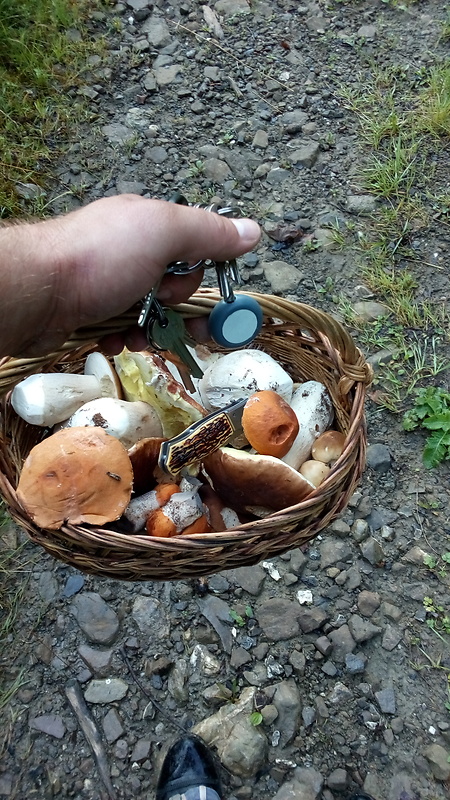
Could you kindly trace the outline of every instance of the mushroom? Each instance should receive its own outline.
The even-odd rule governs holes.
[[[332,469],[326,464],[317,460],[307,460],[300,466],[299,472],[311,483],[317,488],[327,476]]]
[[[66,423],[66,427],[94,426],[101,427],[111,435],[117,438],[128,449],[141,439],[153,437],[162,437],[162,426],[157,412],[148,403],[141,401],[130,402],[108,397],[102,397],[90,401],[79,408]]]
[[[207,516],[212,530],[218,532],[239,526],[241,522],[236,512],[231,508],[226,506],[219,496],[209,484],[204,484],[199,491],[203,503],[207,510]]]
[[[242,421],[243,431],[250,445],[259,453],[280,458],[288,452],[299,431],[299,425],[295,412],[281,396],[272,390],[263,390],[252,395],[248,400],[243,410]]]
[[[343,452],[346,438],[343,433],[335,430],[327,430],[316,439],[312,447],[311,455],[313,459],[327,464],[334,463],[340,456]]]
[[[279,394],[289,403],[291,399],[293,382],[287,372],[268,354],[259,350],[245,349],[227,353],[208,367],[199,383],[199,392],[204,406],[209,410],[218,410],[236,400],[249,397],[257,391],[269,389],[273,390]]]
[[[18,415],[31,425],[52,426],[67,419],[81,406],[90,400],[104,396],[118,398],[123,395],[117,375],[107,359],[97,351],[87,357],[85,365],[85,374],[59,373],[38,373],[28,377],[14,387],[11,397],[11,404]]]
[[[167,439],[154,437],[141,439],[129,449],[128,453],[132,464],[134,479],[133,488],[136,495],[141,495],[153,488],[157,480],[154,471],[158,465],[159,454],[161,445]],[[165,477],[169,480],[169,476]]]
[[[175,493],[180,491],[180,487],[176,484],[161,484],[154,489],[140,496],[132,498],[124,514],[124,519],[128,524],[128,528],[131,533],[136,533],[144,529],[148,518],[153,512],[161,508],[170,498]]]
[[[333,420],[334,411],[331,398],[326,388],[322,383],[315,381],[309,381],[300,385],[293,394],[290,404],[296,414],[299,425],[299,431],[289,451],[281,458],[284,462],[295,469],[299,468],[310,456],[313,443],[329,426]]]
[[[204,509],[198,493],[198,486],[184,491],[179,491],[171,496],[167,503],[160,508],[152,512],[148,517],[146,523],[146,529],[149,534],[153,536],[162,537],[174,536],[182,532],[204,515]]]
[[[248,453],[249,452],[223,447],[208,456],[204,462],[204,468],[215,490],[224,502],[238,512],[245,512],[255,506],[265,507],[268,513],[298,504],[308,496],[315,487],[298,472],[275,457]]]
[[[120,518],[128,505],[132,490],[132,467],[127,451],[119,441],[100,428],[79,427],[62,429],[33,447],[23,465],[17,489],[18,500],[34,523],[41,528],[53,530],[60,529],[66,522],[75,525],[86,523],[100,526]]]
[[[162,359],[154,354],[130,352],[125,347],[121,354],[115,357],[115,363],[118,374],[123,387],[126,400],[131,401],[141,400],[150,404],[157,412],[160,418],[163,429],[163,436],[169,438],[178,435],[194,422],[203,418],[206,414],[205,409],[189,396],[183,385],[176,381]]]

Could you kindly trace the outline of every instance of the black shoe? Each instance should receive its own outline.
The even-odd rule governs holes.
[[[222,796],[222,787],[218,769],[214,756],[202,739],[193,735],[188,735],[174,742],[167,753],[163,762],[156,789],[156,800],[168,800],[172,797],[184,794],[190,789],[205,787],[217,793],[219,800]],[[202,790],[198,792],[189,792],[189,796],[194,800],[217,800],[213,793]]]

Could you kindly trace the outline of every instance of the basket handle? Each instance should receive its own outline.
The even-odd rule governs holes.
[[[369,385],[374,374],[350,336],[340,323],[328,314],[305,304],[287,300],[281,297],[250,292],[235,292],[252,297],[258,301],[266,318],[278,319],[302,329],[318,332],[329,341],[336,354],[342,376],[339,389],[345,395],[356,382]],[[50,368],[57,363],[68,360],[75,350],[78,356],[95,346],[101,338],[109,334],[122,332],[136,323],[139,310],[135,307],[120,315],[96,325],[77,329],[60,348],[44,356],[31,358],[14,358],[6,357],[0,360],[0,398],[12,389],[19,381],[32,374]],[[201,287],[186,303],[173,306],[183,317],[189,318],[207,316],[221,299],[220,293],[216,290]]]

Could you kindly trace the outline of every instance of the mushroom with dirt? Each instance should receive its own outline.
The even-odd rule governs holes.
[[[28,515],[36,525],[44,529],[57,530],[67,523],[74,525],[85,523],[101,526],[120,518],[127,507],[131,498],[133,477],[131,462],[126,449],[119,441],[100,428],[76,427],[63,429],[45,439],[32,448],[23,465],[17,489],[18,500]]]
[[[75,374],[66,372],[50,373],[38,373],[28,377],[15,386],[11,395],[11,404],[17,414],[29,424],[50,427],[67,419],[86,402],[103,396],[117,398],[122,397],[122,390],[118,376],[106,357],[97,352],[93,352],[86,358],[84,374]]]
[[[158,414],[152,406],[143,401],[130,402],[118,399],[106,397],[101,397],[90,401],[79,408],[65,424],[65,427],[93,426],[102,428],[111,435],[117,438],[127,449],[132,447],[139,440],[162,436],[162,425]]]
[[[265,390],[254,393],[247,401],[243,410],[242,419],[243,432],[250,445],[259,453],[263,455],[268,455],[280,458],[288,452],[299,431],[299,424],[295,412],[279,394],[272,390]]]

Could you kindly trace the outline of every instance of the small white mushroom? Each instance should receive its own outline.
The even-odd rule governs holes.
[[[311,459],[304,462],[298,471],[311,483],[317,488],[325,479],[331,470],[331,468],[326,464],[320,461]]]
[[[99,353],[92,353],[86,360],[86,374],[58,373],[40,373],[27,377],[14,388],[11,397],[11,404],[18,415],[31,425],[52,426],[67,419],[83,404],[93,399],[104,396],[117,398],[121,396],[121,388],[117,375],[107,359]]]
[[[333,419],[334,411],[330,396],[326,388],[322,383],[315,381],[309,381],[302,384],[295,390],[290,404],[297,416],[299,427],[299,432],[290,449],[282,459],[288,465],[298,470],[302,463],[309,459],[314,441],[329,427]]]
[[[341,432],[333,430],[328,430],[319,436],[313,444],[311,454],[313,459],[326,464],[334,463],[340,456],[344,450],[345,440],[345,435]]]
[[[210,410],[217,410],[240,398],[249,397],[258,391],[270,389],[278,393],[289,404],[292,396],[293,380],[278,362],[265,352],[251,349],[245,349],[227,353],[208,367],[199,383],[199,391],[204,407]]]
[[[130,402],[114,398],[102,397],[90,401],[79,408],[66,423],[66,427],[84,427],[89,426],[100,427],[120,441],[129,450],[138,440],[154,437],[162,437],[162,425],[158,414],[148,403],[141,401]]]

